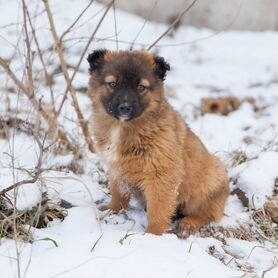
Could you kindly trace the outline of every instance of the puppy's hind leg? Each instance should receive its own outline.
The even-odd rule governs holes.
[[[187,237],[192,234],[198,231],[203,226],[215,221],[219,221],[223,216],[224,207],[228,192],[225,187],[215,194],[214,198],[207,200],[207,204],[201,207],[187,216],[181,219],[177,231],[177,235],[181,237]]]

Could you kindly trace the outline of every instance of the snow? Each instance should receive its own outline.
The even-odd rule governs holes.
[[[236,254],[238,257],[242,258],[246,258],[246,263],[253,267],[253,271],[260,277],[262,274],[262,269],[266,270],[270,268],[276,260],[274,254],[273,256],[273,251],[277,256],[277,250],[270,250],[272,249],[270,248],[268,249],[263,246],[259,244],[255,244],[254,242],[248,242],[240,240],[231,240],[233,241],[228,240],[228,245],[227,250],[232,253]]]
[[[246,163],[246,169],[244,169],[240,175],[238,183],[238,187],[244,191],[249,199],[249,201],[253,202],[253,206],[257,209],[262,207],[265,202],[266,202],[267,198],[272,196],[274,181],[278,174],[278,152],[262,152],[257,159],[252,160]]]
[[[132,200],[129,210],[120,216],[96,210],[98,205],[109,201],[110,197],[106,184],[108,179],[96,155],[85,150],[81,161],[75,161],[72,154],[59,155],[45,154],[42,167],[49,170],[42,173],[39,183],[21,185],[18,191],[16,205],[18,209],[30,208],[37,204],[43,191],[53,200],[65,199],[74,206],[68,209],[64,221],[54,221],[46,229],[32,229],[34,244],[17,242],[20,259],[21,277],[31,278],[38,277],[46,278],[55,277],[69,278],[80,277],[193,277],[260,277],[266,270],[265,277],[278,277],[278,268],[269,269],[277,262],[277,248],[270,242],[250,242],[232,238],[226,239],[226,244],[212,237],[191,236],[186,239],[179,239],[173,234],[155,236],[144,232],[147,224],[146,213],[136,200]],[[277,86],[278,66],[277,46],[278,42],[277,32],[270,31],[261,33],[226,31],[216,35],[211,30],[181,27],[171,36],[167,36],[152,50],[169,61],[171,68],[165,83],[167,90],[173,92],[169,98],[170,103],[180,112],[212,153],[220,157],[227,166],[231,180],[231,189],[240,188],[256,209],[262,208],[268,197],[272,196],[275,180],[278,176],[278,130],[277,126],[278,112],[278,90]],[[27,171],[33,171],[37,164],[40,149],[33,137],[14,130],[9,140],[0,139],[0,190],[29,176]],[[0,1],[1,17],[0,26],[1,57],[8,58],[15,55],[10,66],[20,78],[24,63],[23,54],[25,50],[21,43],[15,53],[12,45],[16,44],[22,28],[15,23],[23,21],[19,1]],[[67,64],[74,65],[79,61],[82,50],[105,9],[102,5],[94,3],[74,29],[65,37],[67,50],[66,54]],[[27,99],[18,93],[5,94],[4,87],[13,85],[0,68],[0,116],[16,115],[20,119],[35,122],[35,113]],[[251,103],[245,102],[235,111],[226,116],[210,114],[201,115],[199,109],[202,98],[234,96],[242,100],[247,97],[253,97],[259,109],[255,110]],[[50,1],[59,36],[70,25],[88,3],[84,0],[61,1]],[[119,49],[127,49],[144,22],[142,18],[116,10]],[[250,223],[250,213],[236,195],[229,195],[225,209],[225,215],[221,222],[213,225],[220,227],[238,227]],[[3,237],[0,241],[0,277],[7,278],[18,277],[16,242]],[[30,1],[28,7],[32,14],[37,11],[39,15],[35,22],[42,49],[54,45],[49,31],[46,14],[40,12],[44,9],[42,1]],[[110,11],[89,50],[104,47],[112,50],[117,48],[114,36],[114,14]],[[71,101],[67,100],[61,114],[60,121],[69,133],[81,146],[85,146]],[[167,25],[148,22],[136,42],[135,49],[141,49],[142,45],[150,44],[166,29]],[[85,58],[73,84],[77,88],[86,87],[88,82],[87,63]],[[62,74],[56,74],[53,87],[57,104],[61,101],[65,88],[65,83]],[[78,97],[82,111],[87,119],[90,115],[90,101],[86,94],[79,92]],[[50,104],[49,92],[42,81],[38,86],[38,96],[44,104]],[[84,172],[76,174],[71,171],[55,171],[58,166],[67,166],[72,163],[78,163]],[[233,153],[241,150],[248,159],[239,165],[233,165]],[[47,52],[48,59],[53,61],[48,69],[51,73],[59,65],[57,56]],[[217,255],[212,255],[209,250],[214,245]],[[43,238],[56,240],[58,248],[50,241]],[[11,108],[7,113],[7,97]],[[36,59],[35,68],[41,68]],[[250,143],[246,138],[252,138]]]

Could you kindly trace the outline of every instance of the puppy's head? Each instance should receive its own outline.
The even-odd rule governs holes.
[[[90,84],[90,94],[95,108],[103,108],[105,113],[121,121],[130,121],[137,118],[146,113],[153,112],[158,109],[161,100],[164,96],[163,87],[163,82],[166,76],[166,73],[170,68],[169,64],[162,58],[146,52],[132,51],[126,51],[114,52],[101,49],[95,51],[89,55],[87,59],[90,65],[89,70],[91,75]]]

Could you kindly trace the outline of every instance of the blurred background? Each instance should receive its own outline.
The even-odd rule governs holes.
[[[278,30],[278,0],[230,0],[226,1],[220,0],[203,0],[201,1],[197,1],[193,9],[188,12],[186,17],[181,20],[181,24],[185,25],[189,25],[197,27],[205,27],[216,30],[229,29],[258,31],[269,30]],[[116,7],[154,21],[166,23],[170,23],[190,1],[188,0],[177,0],[173,1],[165,0],[143,0],[139,1],[119,0],[116,3]],[[98,2],[107,4],[109,0],[98,0]]]

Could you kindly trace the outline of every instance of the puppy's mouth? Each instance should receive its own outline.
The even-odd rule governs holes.
[[[120,116],[118,119],[122,122],[126,122],[127,121],[131,119],[127,116]]]

